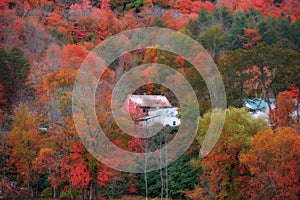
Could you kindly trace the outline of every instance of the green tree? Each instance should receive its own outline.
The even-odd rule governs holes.
[[[118,0],[116,1],[111,1],[109,2],[111,6],[112,11],[113,10],[118,8],[122,10],[123,11],[124,11],[134,8],[136,12],[140,12],[141,7],[144,5],[144,1],[142,0]]]
[[[254,93],[258,94],[261,89],[268,103],[270,104],[269,100],[271,96],[275,97],[282,91],[287,90],[290,84],[299,84],[300,64],[300,53],[291,49],[284,48],[278,45],[274,46],[269,45],[262,41],[252,48],[247,50],[241,49],[237,49],[233,51],[228,51],[225,56],[219,59],[218,64],[224,77],[224,81],[228,88],[227,93],[229,101],[229,105],[241,106],[242,101],[246,96],[250,96]],[[262,88],[257,88],[253,86],[260,84]]]
[[[217,143],[210,154],[203,158],[196,167],[204,169],[203,173],[200,178],[200,182],[199,187],[204,190],[197,190],[194,192],[200,191],[204,192],[200,196],[207,199],[238,199],[241,197],[240,188],[240,183],[239,178],[243,176],[243,172],[239,157],[248,147],[252,137],[259,130],[269,129],[264,119],[256,119],[244,109],[230,108],[226,110],[226,118],[222,133]],[[211,119],[211,113],[206,113],[199,121],[199,126],[198,133],[196,137],[197,141],[201,144],[208,129]]]
[[[293,44],[293,48],[298,51],[300,51],[300,20],[297,20],[296,22],[291,25],[289,33],[289,39],[291,40]]]
[[[28,187],[29,196],[33,196],[33,187],[38,179],[35,167],[34,161],[38,154],[40,147],[40,143],[41,137],[38,128],[37,119],[24,105],[20,105],[16,110],[15,120],[13,124],[13,128],[11,132],[7,137],[9,144],[11,148],[9,161],[8,165],[16,168],[16,173],[20,174],[22,178],[21,179],[20,184]]]
[[[227,36],[223,30],[218,26],[213,26],[209,28],[205,31],[205,32],[199,35],[199,39],[198,40],[204,47],[204,48],[208,49],[208,50],[214,59],[216,60],[224,49],[226,43],[227,37]]]
[[[279,40],[278,36],[275,30],[274,30],[276,25],[274,24],[276,23],[274,18],[270,16],[268,17],[258,25],[258,29],[262,37],[262,41],[267,42],[269,44],[276,44]]]
[[[192,169],[189,165],[190,157],[185,155],[181,157],[167,168],[168,172],[168,178],[163,174],[163,183],[161,180],[161,175],[159,171],[155,171],[153,172],[147,173],[147,181],[149,186],[148,189],[148,193],[149,197],[161,197],[161,187],[166,188],[166,184],[165,179],[168,179],[168,190],[169,196],[173,199],[180,199],[184,198],[184,190],[189,190],[193,189],[198,180],[199,175],[196,170]],[[145,187],[144,178],[142,175],[139,180],[138,189],[142,196],[144,195]],[[165,189],[162,196],[166,196]]]
[[[267,101],[269,102],[270,93],[275,97],[282,91],[287,89],[289,85],[288,83],[299,84],[299,76],[300,56],[299,52],[277,46],[266,45],[266,43],[260,43],[254,48],[249,51],[249,56],[250,62],[254,65],[258,67],[257,76],[261,82],[262,88],[265,92]]]
[[[238,49],[234,51],[227,51],[225,55],[218,60],[218,66],[222,74],[227,94],[228,105],[241,107],[243,103],[243,98],[245,98],[247,91],[249,95],[249,88],[245,88],[245,83],[253,77],[252,74],[247,71],[249,69],[253,66],[249,61],[249,54],[247,50],[243,49]]]
[[[19,49],[14,47],[11,51],[7,52],[1,47],[0,48],[0,62],[1,66],[0,71],[0,84],[4,86],[4,96],[7,100],[7,107],[11,106],[17,100],[18,94],[21,91],[25,89],[26,79],[28,75],[30,70],[28,61],[24,58],[24,56],[23,52]]]
[[[242,47],[243,40],[236,36],[241,35],[243,35],[243,29],[245,25],[245,21],[244,18],[245,18],[243,13],[237,12],[233,17],[231,26],[229,31],[228,44],[229,50],[230,48],[232,50],[237,48]]]

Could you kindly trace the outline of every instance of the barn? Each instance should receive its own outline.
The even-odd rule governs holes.
[[[145,126],[154,125],[152,124],[159,123],[165,126],[177,126],[180,124],[180,120],[178,117],[178,108],[171,105],[166,96],[162,95],[128,95],[128,96],[124,104],[124,109],[128,110],[131,115],[133,116],[137,124],[141,124]]]

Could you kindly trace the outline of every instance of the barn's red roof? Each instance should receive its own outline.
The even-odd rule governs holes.
[[[172,106],[166,97],[162,95],[128,95],[126,102],[128,107],[135,107],[135,108],[139,107],[143,108],[160,107],[158,108],[167,107],[172,107]]]

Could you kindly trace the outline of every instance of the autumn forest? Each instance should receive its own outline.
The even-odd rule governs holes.
[[[300,196],[300,0],[0,0],[0,199],[98,199],[127,200],[150,199],[234,199],[286,199],[297,200]],[[180,126],[164,126],[154,137],[140,138],[126,134],[113,117],[111,101],[114,89],[123,74],[140,65],[158,63],[170,66],[186,79],[194,92],[199,107],[198,126],[192,144],[173,162],[157,170],[140,173],[123,172],[109,167],[92,155],[79,135],[74,120],[73,90],[78,72],[90,53],[109,38],[124,31],[145,27],[157,27],[178,32],[194,40],[205,49],[220,72],[226,92],[226,115],[220,135],[212,150],[203,158],[199,154],[212,118],[215,114],[211,104],[211,92],[205,80],[185,57],[157,47],[142,48],[122,54],[105,69],[96,87],[95,100],[95,109],[97,121],[112,144],[129,152],[138,153],[155,152],[167,145],[180,133]],[[169,73],[151,66],[141,70],[136,78],[148,82],[134,91],[135,95],[164,95],[171,105],[181,110],[180,97],[164,85],[153,83],[156,77],[160,77],[179,89],[183,86]],[[189,48],[189,43],[174,36],[170,36],[172,42],[182,43],[183,48]],[[124,38],[124,44],[134,43],[130,38]],[[111,48],[118,49],[118,44],[111,44]],[[190,114],[182,112],[177,117]],[[131,116],[133,122],[138,116]],[[123,87],[133,87],[134,83]],[[121,160],[114,159],[115,164]]]

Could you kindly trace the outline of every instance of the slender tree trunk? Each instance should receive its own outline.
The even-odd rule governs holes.
[[[239,100],[240,102],[238,103],[242,103],[243,101],[243,89],[244,87],[243,76],[241,73],[240,78],[240,87],[239,96]]]
[[[92,182],[90,184],[90,191],[89,200],[93,200],[94,198],[94,186]]]
[[[298,122],[299,124],[300,120],[300,115],[299,111],[300,107],[299,108],[300,104],[300,84],[297,85],[298,89],[298,94],[297,105],[296,110],[297,108],[296,113],[297,117],[296,122]]]
[[[262,66],[258,67],[260,68],[261,76],[260,75],[262,86],[266,94],[266,99],[269,109],[270,111],[271,109],[271,105],[269,96],[268,91],[266,84],[266,80],[265,76],[266,76],[264,72],[264,67],[260,67]]]
[[[144,167],[145,165],[144,169],[144,173],[145,185],[145,196],[146,200],[148,200],[148,190],[147,175],[147,157],[148,147],[148,143],[146,140],[145,149],[145,160]],[[147,135],[148,137],[148,120],[146,123],[146,127]]]
[[[74,199],[72,191],[72,186],[71,181],[69,187],[70,198],[73,199]]]
[[[86,189],[84,187],[83,192],[83,199],[85,200],[86,198]]]
[[[270,114],[270,112],[272,108],[271,109],[271,104],[270,100],[269,95],[266,84],[266,79],[265,75],[266,76],[264,72],[264,68],[263,66],[259,66],[259,68],[261,73],[260,77],[263,89],[265,91],[266,95],[266,100],[268,107],[269,111],[268,114]],[[270,120],[270,123],[273,128],[276,127],[276,124],[273,124],[276,122],[271,122]]]
[[[57,191],[55,185],[53,188],[53,198],[56,199],[57,197]],[[54,171],[54,180],[56,178],[56,174]],[[51,170],[52,171],[49,167],[49,174],[51,174]],[[56,167],[56,163],[55,161],[55,165]]]
[[[166,184],[166,190],[165,188],[166,192],[166,200],[168,199],[168,159],[167,161],[168,156],[166,155],[168,155],[167,148],[167,142],[165,137],[166,152],[165,159],[165,167],[166,165],[165,170],[165,174],[166,178],[165,176]]]
[[[98,193],[98,183],[96,182],[94,187],[95,195],[95,199],[98,200],[99,200]]]
[[[296,109],[296,122],[299,123],[300,121],[299,111],[299,107],[300,97],[297,102]],[[299,93],[300,95],[300,90]]]
[[[145,156],[145,164],[144,162],[145,166],[144,171],[145,187],[145,196],[146,200],[148,200],[148,190],[147,175],[147,156]],[[146,152],[147,150],[147,143],[146,145]]]
[[[161,187],[161,199],[163,198],[164,190],[163,175],[163,170],[162,172],[163,168],[162,170],[163,164],[162,152],[163,154],[162,150],[160,153],[160,171]],[[160,134],[159,149],[161,150],[162,148],[162,141],[161,132]]]
[[[53,198],[56,199],[57,197],[56,189],[57,188],[53,187]]]

